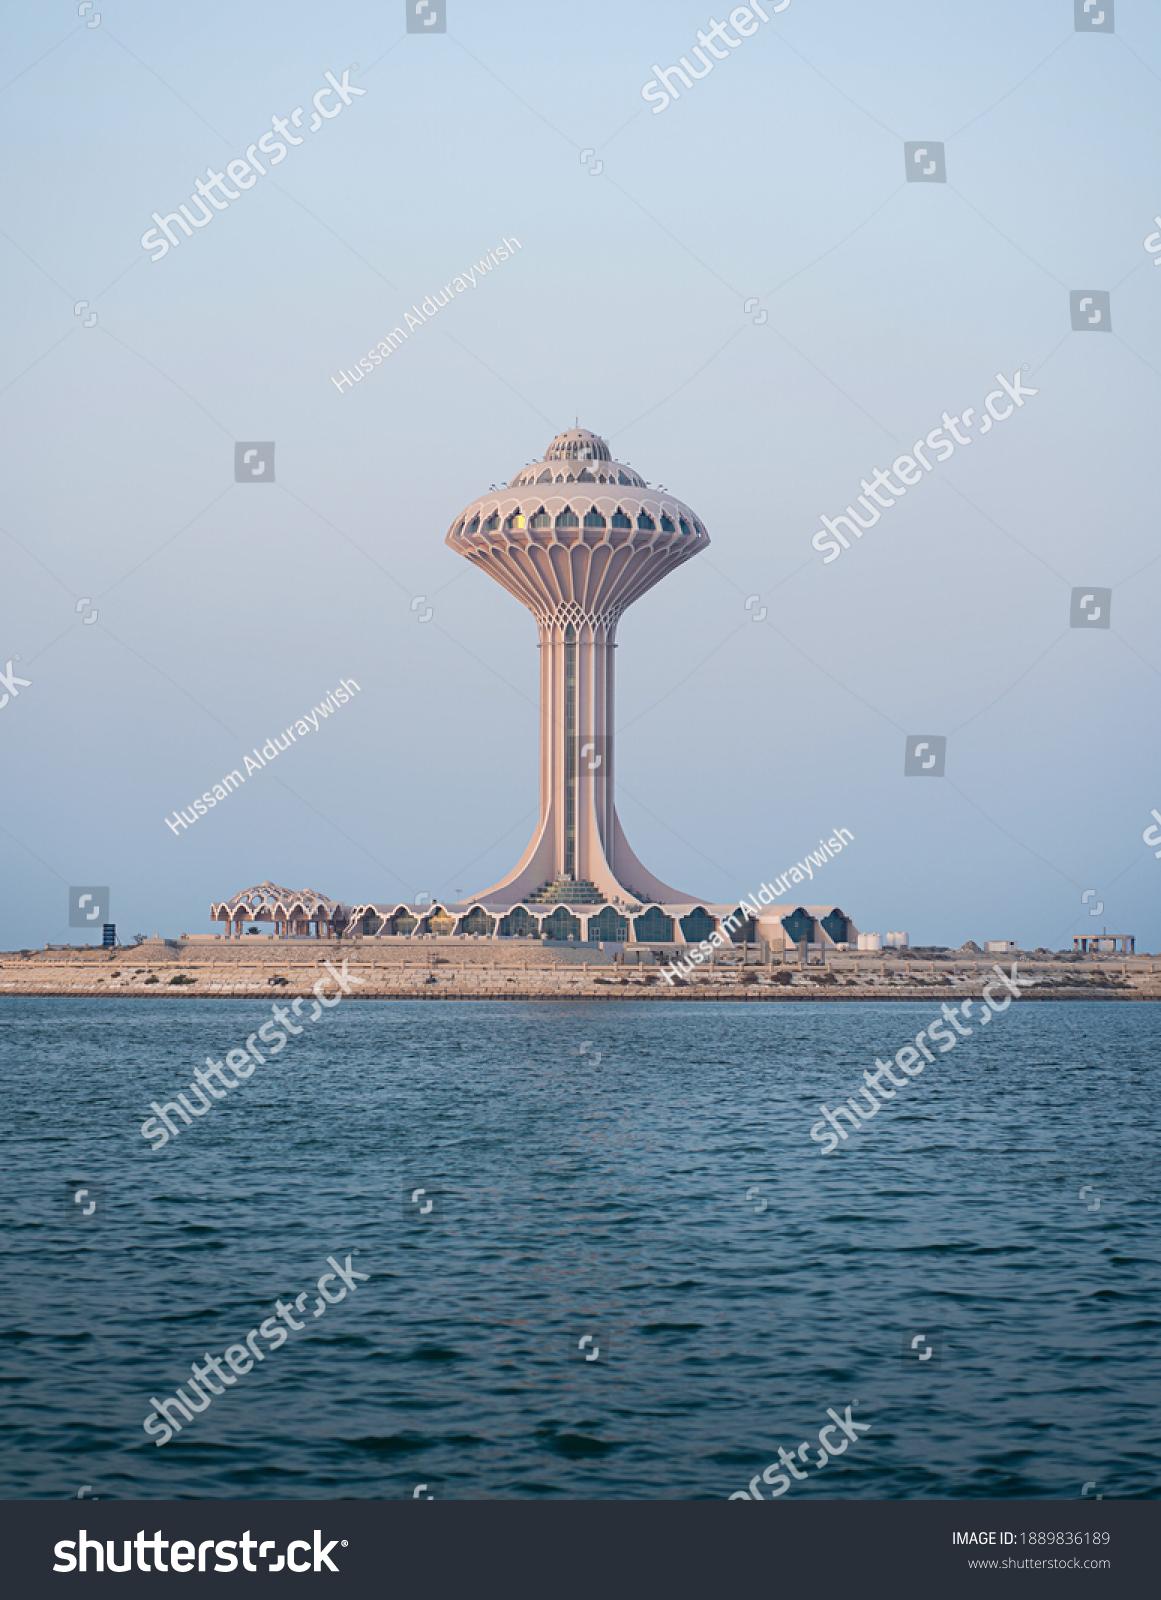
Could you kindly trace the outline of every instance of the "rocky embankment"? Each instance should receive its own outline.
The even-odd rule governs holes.
[[[331,961],[362,981],[353,987],[352,999],[582,999],[782,1001],[940,1000],[979,994],[996,958],[957,951],[942,956],[842,955],[804,969],[779,958],[759,966],[751,949],[747,966],[733,950],[672,987],[663,976],[652,951],[630,949],[624,959],[590,946],[542,945],[517,941],[368,939],[350,942],[254,938],[208,941],[148,941],[134,948],[23,951],[0,954],[0,996],[269,997],[272,993],[307,994]],[[1161,958],[1052,956],[1042,953],[1015,956],[1020,976],[1036,980],[1028,999],[1161,1000]]]

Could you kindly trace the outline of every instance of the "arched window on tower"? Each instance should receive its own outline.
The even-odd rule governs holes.
[[[597,509],[593,508],[586,513],[583,521],[585,529],[604,530],[607,526],[605,517]]]
[[[631,529],[632,525],[631,520],[619,507],[612,517],[612,527],[615,529]]]
[[[579,519],[570,507],[566,507],[564,511],[559,514],[556,519],[556,527],[558,530],[563,529],[571,529],[579,526]]]
[[[540,530],[547,529],[551,527],[552,520],[546,510],[542,507],[530,518],[529,527],[533,530]]]

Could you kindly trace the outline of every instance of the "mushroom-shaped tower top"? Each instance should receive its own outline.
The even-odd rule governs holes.
[[[598,619],[612,627],[626,608],[663,577],[708,545],[710,537],[694,512],[665,489],[652,489],[632,467],[613,460],[606,440],[579,426],[561,433],[550,443],[543,459],[520,470],[506,487],[478,498],[456,518],[445,542],[495,579],[545,623],[565,615]]]

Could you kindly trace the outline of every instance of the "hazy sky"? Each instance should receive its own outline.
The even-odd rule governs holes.
[[[0,109],[7,149],[0,385],[7,462],[0,509],[0,666],[27,680],[0,710],[5,789],[0,945],[66,941],[69,884],[110,885],[119,932],[208,932],[209,903],[265,879],[351,901],[468,894],[516,864],[536,815],[536,628],[527,611],[442,544],[461,506],[534,459],[575,417],[698,511],[714,543],[632,608],[619,628],[618,807],[632,847],[655,874],[716,902],[758,887],[840,826],[856,838],[811,897],[840,903],[864,930],[907,930],[916,944],[1006,937],[1055,947],[1105,926],[1159,948],[1161,864],[1142,837],[1160,806],[1161,564],[1155,489],[1161,368],[1158,140],[1161,10],[1149,0],[1116,0],[1115,33],[1075,32],[1073,0],[795,0],[746,37],[659,114],[640,91],[713,26],[705,0],[576,5],[447,1],[446,32],[406,33],[406,2],[172,7],[97,0],[101,11],[46,3],[8,13]],[[922,478],[828,564],[811,539],[873,476],[970,406],[969,442]],[[224,168],[302,106],[297,144],[207,222],[156,261],[140,238]],[[177,838],[164,823],[346,678],[360,685],[350,702]],[[349,390],[332,384],[420,302],[509,236],[521,247]],[[947,737],[943,778],[904,776],[908,735]],[[235,482],[237,442],[275,441],[274,481]],[[1074,589],[1111,589],[1111,626],[1069,626]],[[1037,393],[981,432],[997,373]],[[1072,332],[1070,292],[1091,300]]]

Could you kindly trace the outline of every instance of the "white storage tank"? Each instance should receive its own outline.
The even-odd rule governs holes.
[[[883,942],[880,934],[873,933],[859,933],[858,938],[858,950],[876,952],[883,950]]]

